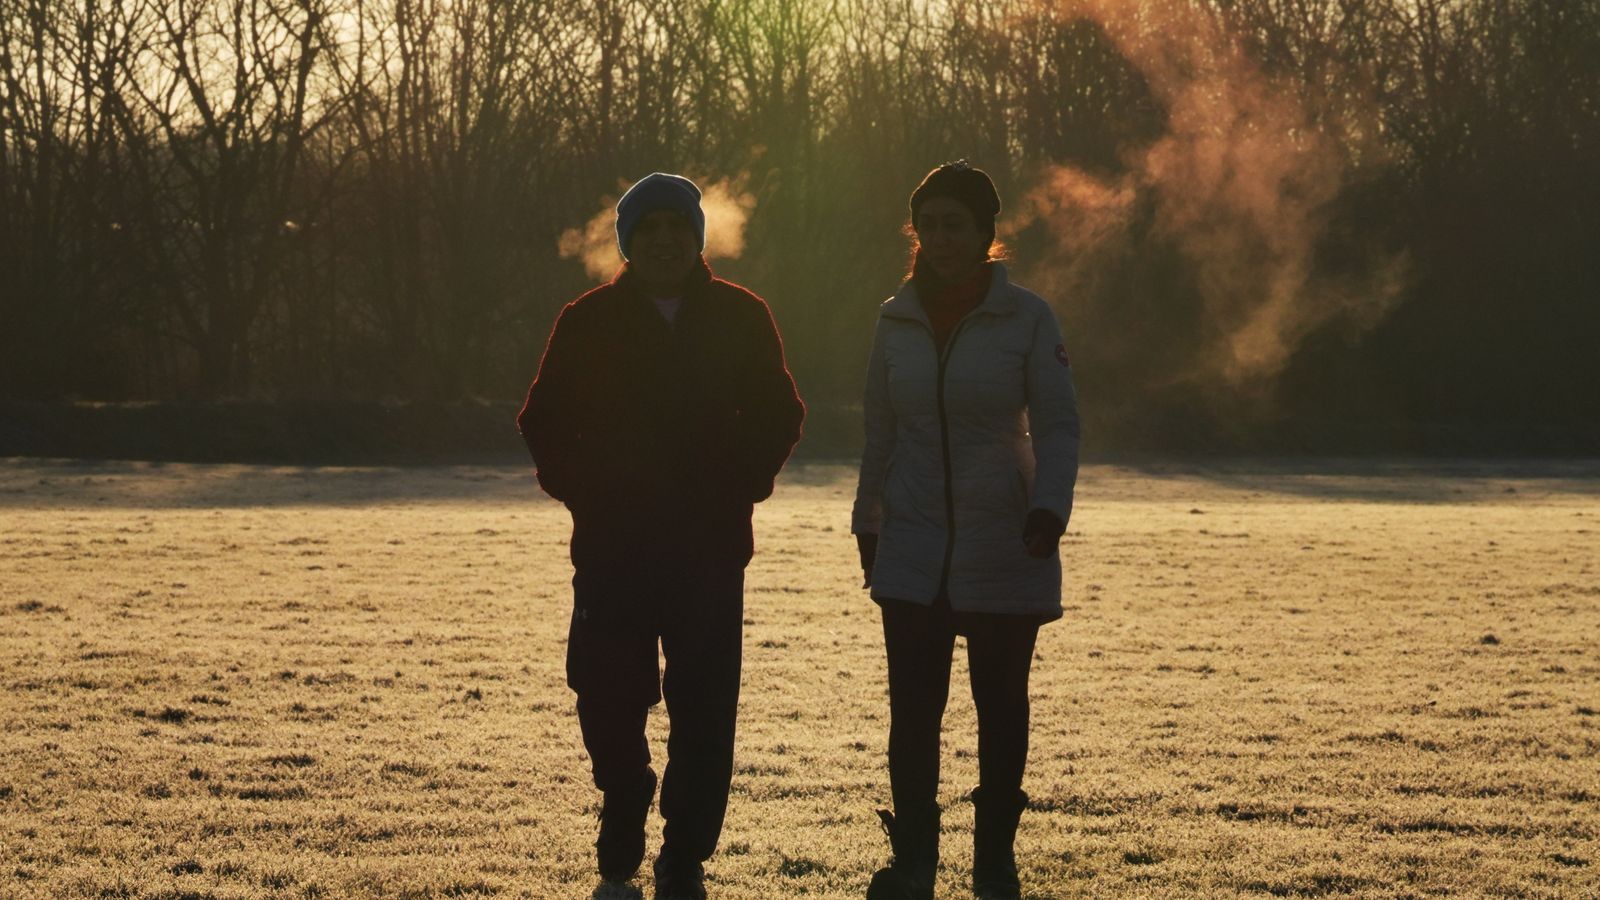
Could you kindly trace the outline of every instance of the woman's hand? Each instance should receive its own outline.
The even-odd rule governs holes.
[[[1025,521],[1022,538],[1029,556],[1038,559],[1045,559],[1057,553],[1060,539],[1066,528],[1066,524],[1055,513],[1042,509],[1034,509],[1029,512]]]
[[[861,567],[863,572],[863,589],[871,587],[871,577],[877,549],[878,537],[877,533],[857,533],[855,536],[857,541]]]

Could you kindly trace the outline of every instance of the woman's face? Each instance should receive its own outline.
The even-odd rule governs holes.
[[[659,210],[644,215],[631,231],[628,264],[648,291],[665,297],[682,289],[683,282],[693,270],[699,254],[694,228],[681,214],[667,210]]]
[[[932,197],[922,203],[913,224],[920,248],[920,257],[944,280],[960,280],[971,274],[987,257],[989,238],[987,233],[979,230],[968,208],[951,197]]]

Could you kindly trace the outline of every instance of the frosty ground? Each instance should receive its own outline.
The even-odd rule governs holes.
[[[339,469],[10,460],[0,463],[0,888],[3,896],[591,896],[596,802],[562,670],[569,601],[566,510],[540,496],[525,468]],[[1019,853],[1027,896],[1433,895],[1594,896],[1600,887],[1600,467],[1593,463],[1266,462],[1087,467],[1065,545],[1066,617],[1041,633],[1032,682],[1034,733]],[[747,577],[745,670],[737,769],[724,841],[708,868],[714,898],[856,897],[888,852],[872,810],[887,803],[884,673],[878,617],[862,591],[849,527],[850,467],[793,466],[756,518],[758,552]],[[959,649],[944,751],[945,844],[940,897],[968,897],[976,733]],[[650,727],[659,764],[665,730],[659,711]]]

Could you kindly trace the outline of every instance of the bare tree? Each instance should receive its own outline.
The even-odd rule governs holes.
[[[250,332],[273,287],[286,238],[301,226],[291,215],[290,196],[307,138],[325,119],[309,120],[311,72],[326,42],[323,5],[317,0],[232,0],[220,4],[167,0],[148,0],[143,10],[157,24],[148,56],[128,63],[127,78],[139,117],[155,127],[160,143],[146,139],[137,146],[146,154],[141,164],[156,184],[140,225],[150,231],[153,251],[167,259],[161,267],[174,278],[170,300],[181,334],[198,356],[195,388],[204,396],[243,394],[251,388]]]
[[[1303,269],[1359,284],[1375,241],[1409,254],[1419,274],[1396,314],[1346,340],[1305,335],[1315,350],[1287,360],[1285,403],[1323,410],[1354,401],[1320,392],[1324,371],[1356,371],[1375,381],[1349,396],[1409,397],[1412,405],[1483,416],[1496,403],[1559,418],[1587,408],[1566,388],[1595,374],[1577,336],[1593,333],[1600,132],[1600,9],[1552,0],[992,0],[75,0],[14,0],[0,6],[0,390],[12,397],[338,396],[454,399],[513,394],[533,364],[544,327],[588,277],[556,252],[558,235],[593,218],[621,182],[663,167],[711,177],[741,175],[757,200],[742,258],[724,265],[771,298],[806,390],[850,399],[873,306],[903,272],[905,193],[928,166],[968,155],[996,175],[1008,199],[1052,189],[1051,173],[1068,166],[1131,191],[1126,247],[1080,288],[1107,314],[1091,324],[1103,336],[1079,357],[1105,397],[1154,403],[1161,386],[1136,378],[1140,347],[1168,346],[1207,324],[1194,292],[1214,263],[1177,250],[1152,224],[1151,183],[1130,176],[1149,147],[1174,136],[1171,83],[1230,54],[1259,96],[1280,97],[1300,112],[1270,123],[1247,106],[1186,127],[1196,141],[1287,128],[1282,141],[1335,148],[1314,158],[1339,176],[1335,193],[1294,199],[1320,229]],[[1514,375],[1492,379],[1449,360],[1496,355],[1492,334],[1538,351]],[[1065,252],[1040,225],[1014,234],[1020,264]],[[1162,25],[1182,20],[1205,39],[1163,40]],[[1291,165],[1281,190],[1308,184]]]

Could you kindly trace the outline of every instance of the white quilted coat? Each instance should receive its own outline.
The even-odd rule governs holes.
[[[1077,472],[1080,430],[1072,374],[1054,313],[1042,298],[1009,282],[1004,265],[993,263],[991,284],[983,301],[955,327],[941,360],[929,321],[911,282],[882,305],[869,363],[865,402],[866,439],[851,531],[880,535],[872,577],[872,597],[931,604],[944,588],[953,610],[1061,616],[1061,566],[1058,554],[1040,560],[1027,556],[1021,537],[1028,510],[1042,507],[1069,521]]]

